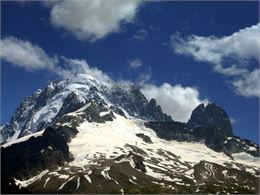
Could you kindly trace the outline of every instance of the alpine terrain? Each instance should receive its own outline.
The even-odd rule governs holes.
[[[1,175],[2,193],[137,193],[173,193],[259,193],[259,145],[234,135],[230,120],[224,109],[214,103],[202,104],[194,109],[188,122],[184,123],[176,121],[162,111],[154,98],[148,101],[136,85],[113,83],[104,83],[87,74],[76,74],[73,78],[51,82],[45,89],[36,91],[22,102],[9,122],[0,129],[1,153]]]

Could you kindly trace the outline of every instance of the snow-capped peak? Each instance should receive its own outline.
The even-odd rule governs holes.
[[[9,125],[7,125],[2,132],[3,141],[10,141],[29,134],[42,130],[48,126],[52,125],[62,117],[60,113],[65,114],[71,110],[66,111],[64,108],[71,102],[64,103],[71,93],[75,94],[74,101],[73,99],[75,109],[82,106],[93,99],[108,108],[109,107],[113,108],[113,111],[123,112],[125,116],[131,116],[150,119],[151,120],[157,120],[160,118],[163,120],[171,120],[171,118],[165,114],[163,114],[157,105],[153,105],[153,111],[157,114],[153,116],[148,112],[151,106],[144,96],[138,88],[129,86],[127,88],[118,84],[100,81],[90,75],[78,73],[69,79],[58,81],[53,81],[48,84],[46,88],[42,90],[38,90],[31,96],[21,103],[11,120]],[[71,106],[70,109],[74,109]]]

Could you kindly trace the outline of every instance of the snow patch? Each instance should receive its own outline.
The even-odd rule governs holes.
[[[59,175],[60,180],[61,179],[65,179],[65,180],[69,178],[71,176],[67,175]]]
[[[237,161],[244,164],[248,163],[252,165],[256,165],[256,164],[260,165],[260,159],[259,157],[255,157],[245,152],[239,152],[241,153],[236,153],[232,154],[232,157]]]
[[[45,130],[41,131],[28,135],[12,141],[10,141],[7,143],[1,146],[1,147],[5,147],[3,148],[7,147],[11,146],[11,145],[27,141],[28,140],[32,137],[37,137],[42,136],[42,135],[44,131]]]
[[[78,177],[77,180],[77,185],[76,190],[79,188],[80,184],[80,177]]]
[[[74,176],[72,177],[61,185],[58,190],[64,189],[63,188],[64,186],[73,179],[76,177]]]
[[[248,146],[247,150],[250,151],[257,151],[257,148],[250,146]]]
[[[50,178],[49,176],[46,180],[44,185],[43,188],[45,188],[47,184],[50,179]]]
[[[19,136],[21,132],[20,130],[16,130],[13,136],[7,138],[9,139],[5,140],[9,143],[10,142],[15,142]]]
[[[103,171],[105,170],[101,171],[101,175],[107,180],[111,180],[111,178],[107,172],[108,171]]]
[[[89,175],[84,175],[84,176],[90,184],[91,182],[92,184],[91,177],[90,179]]]
[[[227,170],[223,170],[222,173],[223,174],[226,176],[228,172]]]
[[[38,180],[39,180],[45,175],[49,172],[49,170],[45,170],[43,171],[39,174],[27,180],[24,180],[22,181],[14,178],[15,184],[17,185],[25,188],[26,187]]]
[[[107,112],[101,112],[99,113],[100,117],[102,117],[106,115],[110,114],[110,111],[105,111]]]

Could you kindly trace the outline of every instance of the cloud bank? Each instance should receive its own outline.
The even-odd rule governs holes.
[[[80,40],[87,40],[94,41],[105,37],[110,33],[116,32],[120,31],[120,24],[125,23],[132,22],[134,18],[138,8],[141,3],[141,0],[104,0],[75,0],[71,1],[57,1],[49,6],[54,6],[51,8],[50,19],[51,23],[56,27],[62,28],[70,32],[74,35]]]
[[[179,33],[172,35],[170,43],[175,53],[178,55],[190,56],[195,60],[201,62],[205,62],[209,63],[213,66],[213,70],[228,77],[232,77],[232,83],[236,92],[241,95],[248,97],[255,96],[259,96],[259,85],[255,84],[259,82],[259,78],[255,76],[260,71],[255,66],[252,71],[249,67],[259,61],[260,49],[260,23],[246,28],[238,31],[229,36],[219,37],[212,36],[206,37],[194,35],[184,38],[181,37]]]
[[[32,71],[44,69],[50,70],[54,69],[57,62],[57,58],[48,56],[46,52],[40,47],[36,45],[34,45],[30,42],[25,40],[20,40],[14,37],[10,36],[0,40],[0,58],[14,65],[25,69],[28,71]]]
[[[189,36],[185,39],[181,38],[179,34],[172,35],[171,40],[171,44],[174,49],[175,53],[183,55],[192,56],[195,60],[200,61],[204,61],[209,62],[215,64],[221,64],[227,58],[233,58],[237,60],[247,60],[252,58],[257,59],[259,58],[260,42],[259,33],[260,35],[260,22],[259,24],[239,30],[240,31],[236,32],[229,36],[225,36],[220,38],[213,36],[206,37],[194,35]]]

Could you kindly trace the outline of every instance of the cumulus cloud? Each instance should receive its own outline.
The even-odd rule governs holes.
[[[195,60],[199,61],[203,61],[210,62],[214,64],[221,64],[226,58],[245,59],[249,59],[253,58],[258,60],[259,56],[260,46],[260,40],[259,36],[260,32],[260,22],[259,24],[239,30],[240,31],[236,32],[229,36],[225,36],[220,38],[213,36],[206,37],[193,35],[190,36],[185,39],[181,38],[179,34],[172,35],[171,40],[171,45],[174,49],[175,53],[185,55],[192,56]]]
[[[6,38],[0,40],[0,58],[14,65],[25,69],[29,71],[32,71],[44,69],[53,70],[58,60],[54,57],[50,57],[40,46],[34,45],[30,42],[25,40],[21,40],[11,36],[8,37],[4,37]]]
[[[30,42],[25,40],[21,40],[14,37],[6,37],[0,41],[0,58],[6,61],[15,66],[23,68],[28,71],[46,70],[50,72],[55,75],[65,78],[69,78],[73,76],[78,73],[83,73],[88,74],[94,77],[99,80],[107,83],[112,82],[112,79],[106,74],[97,68],[93,67],[90,67],[86,61],[82,59],[71,59],[61,56],[50,57],[42,48],[37,45],[33,44]]]
[[[258,69],[253,70],[250,74],[246,74],[243,78],[233,81],[233,85],[235,86],[236,90],[237,93],[244,96],[248,97],[255,96],[260,97],[260,70]]]
[[[141,59],[137,58],[134,59],[129,61],[129,64],[130,68],[136,69],[142,66],[142,62]]]
[[[63,28],[75,35],[78,39],[82,40],[85,39],[93,41],[100,39],[104,37],[110,33],[120,31],[120,25],[123,23],[132,22],[139,6],[141,2],[140,0],[93,0],[74,0],[72,1],[58,1],[54,3],[51,12],[50,20],[54,26]]]
[[[190,87],[184,87],[180,85],[174,85],[174,86],[168,83],[163,83],[162,85],[158,86],[157,86],[153,84],[146,84],[142,86],[141,90],[142,92],[146,97],[148,99],[154,98],[161,107],[164,112],[172,116],[173,119],[179,121],[183,122],[187,122],[194,108],[198,106],[199,104],[209,102],[206,100],[201,100],[199,96],[199,92],[196,88]]]
[[[194,35],[184,38],[181,37],[179,33],[175,33],[171,38],[170,44],[176,54],[178,55],[191,56],[194,60],[209,63],[213,66],[213,70],[219,73],[232,78],[233,85],[235,89],[239,94],[247,97],[254,96],[259,96],[257,85],[255,85],[254,79],[255,71],[250,71],[249,67],[253,64],[258,61],[259,63],[260,45],[260,22],[259,24],[248,27],[240,30],[234,33],[229,36],[219,37],[212,36],[206,37]],[[244,89],[241,91],[242,87]]]

